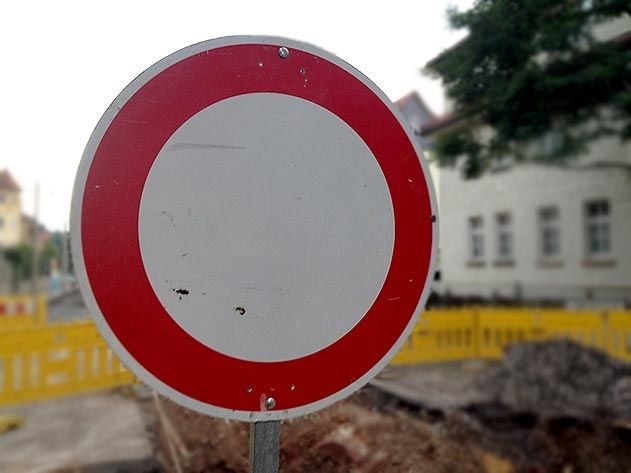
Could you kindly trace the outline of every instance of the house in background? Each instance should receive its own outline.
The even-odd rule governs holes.
[[[22,213],[21,194],[21,188],[8,170],[2,170],[0,173],[0,249],[13,247],[22,244],[32,245],[36,222],[34,218]],[[51,238],[51,235],[44,225],[37,223],[37,237],[38,245],[41,249]]]
[[[399,109],[410,126],[415,136],[417,136],[420,144],[425,151],[431,149],[432,141],[430,137],[421,135],[422,127],[436,118],[425,102],[417,92],[413,91],[395,102],[395,106]]]
[[[21,224],[20,241],[29,245],[32,245],[33,241],[36,222],[34,218],[25,214],[22,214],[21,219]],[[37,244],[39,249],[43,248],[51,239],[52,235],[44,225],[38,222],[37,227]]]
[[[21,190],[18,184],[8,170],[2,170],[0,173],[0,248],[5,248],[14,246],[20,243],[21,239],[21,219],[22,211],[20,194]]]
[[[593,143],[587,152],[564,167],[536,164],[510,164],[510,158],[478,179],[464,181],[460,168],[442,168],[435,176],[440,188],[439,207],[441,280],[434,286],[439,294],[466,298],[505,299],[536,303],[548,301],[573,306],[621,305],[631,303],[631,144],[609,137]],[[490,130],[478,124],[462,120],[454,112],[422,122],[420,133],[427,144],[432,138],[456,127],[469,127],[477,133],[489,134]],[[627,23],[615,22],[599,28],[597,38],[631,43],[631,31]],[[537,145],[545,152],[555,146],[555,136],[551,133]]]
[[[427,159],[431,150],[433,143],[431,136],[424,136],[422,133],[423,128],[428,124],[434,122],[437,118],[422,98],[416,91],[412,91],[394,103],[404,117],[410,127],[411,131],[416,138],[422,149],[425,157]],[[431,174],[437,201],[439,198],[439,190],[438,167],[429,160],[429,170]]]

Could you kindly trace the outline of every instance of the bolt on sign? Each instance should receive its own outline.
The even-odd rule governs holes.
[[[198,43],[164,58],[133,80],[107,109],[90,138],[77,173],[71,212],[73,255],[82,293],[101,333],[126,366],[156,391],[187,407],[209,415],[253,422],[285,419],[313,412],[345,397],[367,383],[399,349],[415,324],[428,295],[437,238],[436,205],[429,173],[416,140],[389,99],[364,75],[332,54],[305,43],[274,37],[229,37]]]

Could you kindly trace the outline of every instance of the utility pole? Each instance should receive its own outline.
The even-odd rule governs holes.
[[[31,284],[31,289],[35,303],[37,303],[37,298],[39,290],[38,272],[39,264],[39,231],[38,227],[39,197],[39,184],[36,182],[35,188],[34,211],[33,220],[32,239]]]
[[[62,244],[61,253],[61,277],[62,279],[61,284],[61,288],[63,294],[68,288],[66,287],[68,284],[69,262],[68,233],[68,227],[65,223],[64,227],[61,244]]]

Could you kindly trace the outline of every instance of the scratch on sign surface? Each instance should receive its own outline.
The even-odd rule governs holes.
[[[162,214],[168,218],[173,226],[174,228],[175,226],[174,219],[173,215],[170,214],[165,211],[161,211],[161,215]]]
[[[242,146],[236,146],[224,144],[202,143],[190,143],[182,142],[180,143],[176,143],[170,146],[170,149],[175,150],[220,150],[243,149],[247,149]]]

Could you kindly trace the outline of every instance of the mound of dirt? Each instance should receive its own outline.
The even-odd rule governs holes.
[[[613,359],[601,351],[567,340],[553,340],[519,344],[511,346],[500,363],[481,373],[474,381],[475,388],[485,392],[491,399],[516,411],[532,412],[541,415],[550,414],[592,418],[596,417],[631,418],[631,365]]]
[[[416,472],[431,473],[476,473],[485,471],[481,454],[448,439],[432,430],[425,424],[404,412],[387,413],[373,410],[356,398],[338,403],[320,412],[283,423],[281,434],[281,473],[324,472],[390,473]],[[248,471],[249,425],[245,423],[220,420],[197,414],[162,399],[160,408],[163,419],[167,419],[166,430],[163,424],[156,436],[158,455],[167,471],[233,473]]]

